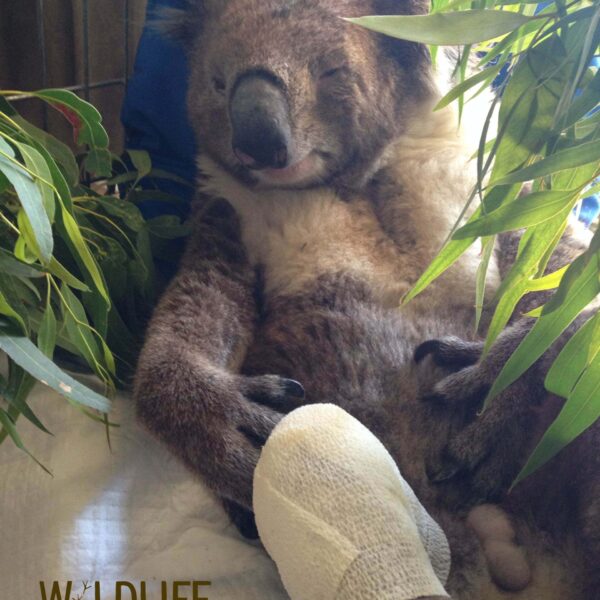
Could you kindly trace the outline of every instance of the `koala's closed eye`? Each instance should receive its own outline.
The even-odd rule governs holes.
[[[319,79],[322,80],[336,77],[337,76],[343,75],[348,73],[348,68],[345,66],[338,66],[340,67],[329,68],[320,73]]]

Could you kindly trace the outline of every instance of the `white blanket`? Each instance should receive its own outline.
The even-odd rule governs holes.
[[[147,600],[159,600],[161,581],[168,582],[170,600],[174,581],[212,581],[210,588],[202,587],[200,595],[213,600],[279,600],[287,598],[273,564],[259,545],[245,542],[238,534],[212,496],[162,447],[134,422],[132,401],[125,397],[117,397],[111,419],[121,424],[121,428],[112,430],[112,453],[108,447],[103,425],[93,422],[53,392],[40,386],[33,394],[32,406],[54,437],[39,432],[21,416],[19,430],[27,446],[41,462],[54,473],[53,479],[8,440],[0,448],[0,599],[36,600],[41,598],[39,581],[45,581],[48,591],[54,581],[60,582],[63,591],[67,580],[73,580],[72,598],[82,593],[81,581],[101,581],[101,600],[114,600],[116,581],[127,581],[137,585],[137,600],[141,600],[140,581],[147,581]],[[181,586],[180,597],[192,598],[192,587]],[[84,596],[84,600],[94,600],[93,589]],[[130,592],[124,591],[122,600],[133,598]]]

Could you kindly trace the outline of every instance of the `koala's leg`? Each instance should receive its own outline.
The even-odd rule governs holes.
[[[280,418],[282,409],[294,403],[303,392],[301,386],[275,376],[248,378],[238,374],[239,366],[252,339],[257,310],[254,297],[255,275],[246,258],[235,215],[228,204],[221,202],[199,217],[178,274],[159,303],[149,327],[135,377],[134,394],[139,419],[219,495],[248,509],[252,507],[252,480],[261,445]]]
[[[425,399],[454,412],[461,409],[466,415],[465,425],[453,433],[448,443],[440,452],[428,458],[427,470],[430,480],[448,488],[443,495],[453,504],[471,505],[486,501],[498,501],[507,490],[513,478],[517,475],[540,433],[538,408],[551,399],[544,387],[544,380],[548,369],[568,339],[589,318],[589,314],[582,314],[575,322],[547,352],[518,380],[498,396],[480,417],[477,412],[503,366],[530,329],[533,320],[521,320],[506,330],[482,360],[451,375],[439,382]],[[435,354],[437,348],[443,348],[444,360],[448,360],[453,338],[429,346]],[[464,356],[466,343],[460,342],[457,346],[457,353]]]

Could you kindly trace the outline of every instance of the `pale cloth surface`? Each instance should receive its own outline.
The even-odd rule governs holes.
[[[365,427],[343,410],[333,405],[313,405],[300,408],[283,419],[272,434],[263,450],[254,478],[254,508],[261,539],[278,566],[283,581],[292,600],[411,600],[425,596],[447,596],[443,587],[450,571],[450,551],[443,532],[427,513],[399,473],[394,461],[382,445]]]
[[[0,447],[0,599],[31,600],[40,598],[40,579],[48,582],[74,580],[72,597],[81,592],[81,580],[102,581],[102,600],[114,600],[116,581],[147,582],[147,599],[160,598],[160,581],[212,580],[212,586],[201,590],[211,600],[283,600],[287,598],[274,565],[260,546],[247,543],[238,534],[212,496],[161,446],[134,422],[132,401],[126,397],[116,398],[112,419],[122,426],[112,431],[112,453],[108,447],[103,425],[91,421],[53,392],[40,386],[34,392],[32,407],[55,437],[37,431],[22,416],[17,425],[26,444],[38,459],[54,473],[53,479],[8,441]],[[180,594],[191,598],[191,588],[183,587]],[[130,600],[126,590],[122,598]],[[93,590],[84,597],[93,597]]]

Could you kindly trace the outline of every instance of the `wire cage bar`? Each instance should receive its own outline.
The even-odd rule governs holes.
[[[97,105],[107,113],[107,127],[117,149],[123,132],[119,131],[118,115],[125,88],[131,74],[132,54],[142,29],[146,0],[78,0],[50,3],[46,0],[32,0],[16,4],[10,11],[9,1],[0,10],[0,19],[4,18],[10,28],[13,23],[19,24],[17,12],[27,10],[25,4],[29,4],[35,23],[34,30],[27,30],[27,36],[36,38],[27,47],[15,48],[8,44],[0,50],[8,53],[8,60],[32,65],[31,71],[35,71],[37,75],[26,78],[28,84],[22,85],[21,78],[0,73],[0,85],[9,85],[11,89],[29,90],[55,87],[70,90]],[[106,43],[107,48],[119,37],[121,48],[114,47],[109,67],[98,54],[99,39],[103,34],[94,22],[100,11],[109,12],[114,28]],[[57,61],[56,38],[65,35],[64,53],[69,53],[68,33],[73,33],[72,55],[65,54],[64,62],[74,64],[74,75],[63,81],[51,71],[49,61]],[[46,131],[53,125],[48,106],[36,107],[36,116],[27,116]],[[72,10],[73,22],[69,25],[58,22],[55,13],[57,5],[64,13]],[[16,94],[8,98],[11,102],[22,103],[23,108],[28,106],[28,96]],[[48,35],[54,44],[54,52],[49,52]],[[110,98],[110,90],[115,90],[114,98]],[[31,54],[24,59],[22,55],[27,52]],[[110,110],[106,110],[107,101],[110,105]],[[101,90],[107,92],[98,96]],[[93,52],[92,42],[96,43]],[[64,26],[64,33],[59,29]]]

